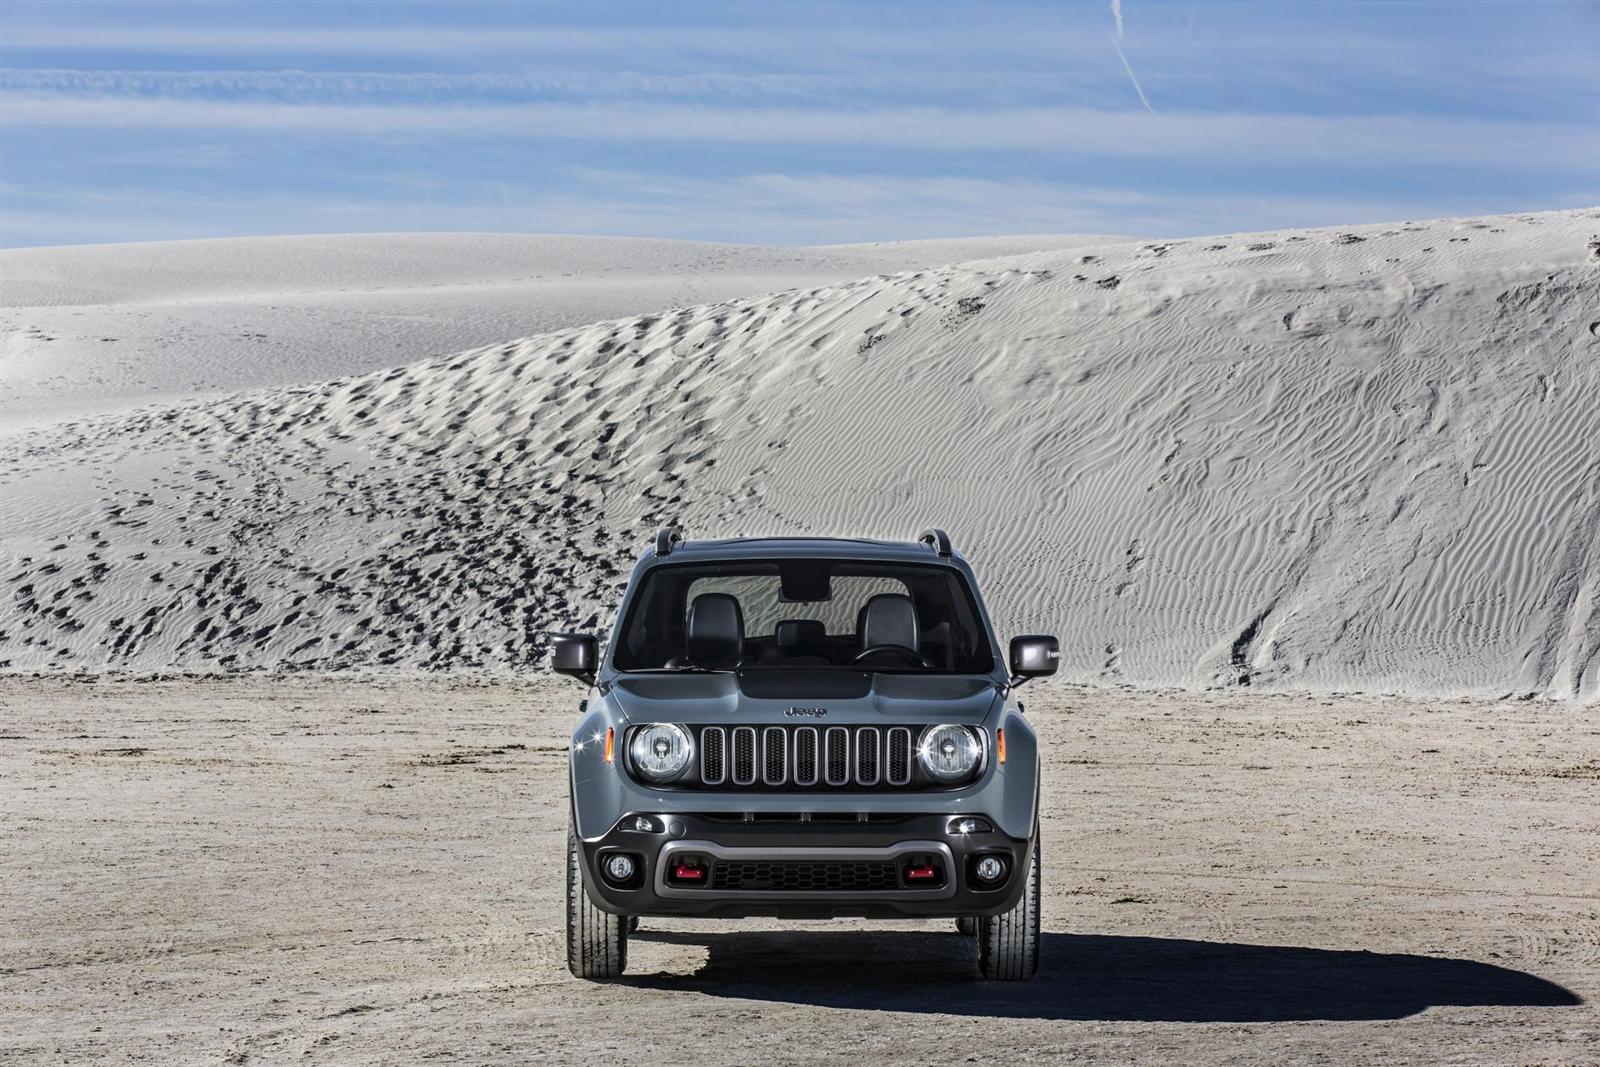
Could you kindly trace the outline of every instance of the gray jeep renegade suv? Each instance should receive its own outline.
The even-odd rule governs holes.
[[[911,543],[815,538],[686,541],[663,529],[633,571],[603,658],[593,635],[560,634],[553,641],[553,669],[592,686],[571,744],[566,932],[569,968],[583,979],[610,979],[624,972],[628,937],[641,916],[946,917],[978,941],[979,970],[990,979],[1027,979],[1038,969],[1040,901],[1039,764],[1035,735],[1013,694],[1023,680],[1055,672],[1059,644],[1047,636],[1014,637],[1004,664],[971,569],[938,529]]]

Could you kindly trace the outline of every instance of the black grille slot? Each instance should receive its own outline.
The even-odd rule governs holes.
[[[781,727],[769,727],[762,732],[763,766],[763,784],[776,786],[785,784],[788,774],[787,731]]]
[[[904,785],[910,782],[912,768],[911,759],[911,731],[903,726],[889,729],[887,738],[886,781],[891,785]]]
[[[879,761],[880,730],[872,727],[866,727],[858,730],[856,734],[856,781],[862,785],[876,785],[880,778]]]
[[[708,727],[701,732],[701,777],[703,782],[708,785],[720,784],[726,776],[725,752],[726,744],[726,733],[721,727]]]
[[[812,727],[802,727],[795,731],[794,746],[794,766],[793,777],[796,785],[807,786],[815,785],[818,779],[818,731]]]
[[[842,727],[831,727],[824,732],[825,750],[825,780],[828,785],[843,785],[849,782],[849,762],[848,757],[849,731]]]
[[[756,776],[756,730],[752,727],[740,727],[733,730],[732,745],[732,782],[737,785],[748,785],[754,783]]]
[[[858,892],[891,891],[899,888],[895,863],[890,861],[844,860],[777,860],[773,861],[725,860],[713,864],[712,887],[724,891],[819,892]]]

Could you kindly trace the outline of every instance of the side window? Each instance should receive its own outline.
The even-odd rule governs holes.
[[[630,615],[629,626],[622,636],[629,653],[628,662],[660,667],[683,650],[683,630],[680,613],[671,609],[674,597],[681,588],[681,583],[667,579],[645,583],[640,600]]]

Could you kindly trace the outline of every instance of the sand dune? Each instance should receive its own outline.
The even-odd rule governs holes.
[[[5,610],[0,657],[8,667],[171,669],[532,666],[550,627],[599,625],[647,531],[670,520],[697,534],[813,532],[905,536],[932,522],[948,527],[978,567],[1003,629],[1061,632],[1069,677],[1112,683],[1600,697],[1600,210],[1087,247],[908,273],[611,321],[354,377],[47,427],[3,440]]]
[[[225,239],[0,251],[0,430],[253,387],[323,381],[479,345],[617,317],[999,255],[1078,246],[1097,239],[1078,236],[1025,236],[806,248],[763,247],[626,238],[475,234],[389,234]]]

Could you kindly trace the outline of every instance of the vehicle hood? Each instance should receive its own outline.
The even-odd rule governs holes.
[[[959,723],[973,725],[982,723],[1000,699],[993,677],[978,675],[922,675],[885,673],[754,671],[737,674],[636,674],[617,677],[609,694],[630,723],[661,721],[703,724],[784,724],[795,725]]]

